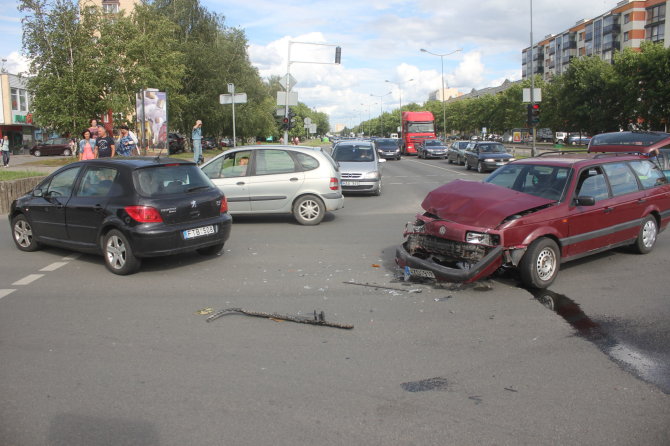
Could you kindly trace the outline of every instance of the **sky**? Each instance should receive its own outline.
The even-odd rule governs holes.
[[[410,102],[423,103],[442,85],[442,60],[446,86],[467,94],[470,90],[500,85],[506,78],[512,81],[521,79],[521,51],[530,46],[531,19],[530,8],[532,2],[533,41],[537,43],[547,35],[565,31],[581,19],[589,19],[602,14],[616,6],[617,0],[333,0],[200,0],[205,8],[224,17],[225,26],[242,29],[247,37],[249,58],[263,78],[273,75],[286,76],[290,41],[290,74],[297,80],[293,90],[298,93],[298,100],[311,108],[329,114],[332,129],[339,123],[349,127]],[[0,54],[4,68],[13,73],[25,72],[27,65],[21,50],[21,16],[17,2],[0,0]],[[335,45],[342,48],[341,64],[334,65]],[[443,58],[419,51],[423,48],[434,54],[452,54]],[[227,93],[223,90],[212,94]]]

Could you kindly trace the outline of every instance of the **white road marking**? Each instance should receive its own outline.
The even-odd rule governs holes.
[[[13,283],[12,285],[15,286],[27,285],[40,278],[44,276],[44,274],[29,274],[29,275]]]
[[[62,258],[62,260],[68,261],[77,259],[83,254],[79,253],[74,253],[70,255]]]
[[[55,262],[41,269],[40,271],[53,271],[63,266],[68,264],[68,262]]]
[[[417,163],[435,168],[436,168],[460,175],[467,175],[466,173],[448,168],[441,167],[436,165],[419,161],[413,160],[407,160],[410,162]]]
[[[17,290],[13,289],[0,289],[0,299],[1,299],[6,296],[10,294],[15,291]]]

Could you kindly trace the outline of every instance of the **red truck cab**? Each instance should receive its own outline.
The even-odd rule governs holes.
[[[434,126],[434,117],[432,113],[427,111],[414,112],[406,111],[402,113],[402,137],[401,152],[405,155],[418,155],[418,147],[423,140],[436,138]]]

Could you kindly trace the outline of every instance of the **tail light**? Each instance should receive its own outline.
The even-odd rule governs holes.
[[[140,223],[155,223],[164,222],[158,210],[152,207],[148,206],[127,206],[123,209],[125,209],[129,216],[135,220]]]
[[[220,208],[220,213],[223,214],[228,212],[228,205],[226,197],[222,197]]]
[[[331,177],[329,186],[331,190],[339,190],[339,182],[337,178],[333,177]]]

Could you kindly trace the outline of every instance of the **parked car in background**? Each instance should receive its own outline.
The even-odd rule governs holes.
[[[373,142],[378,154],[380,158],[401,160],[400,148],[399,145],[400,140],[396,138],[376,138]]]
[[[204,150],[212,150],[217,149],[219,148],[216,141],[216,138],[212,137],[203,137],[201,142],[203,151]]]
[[[636,252],[644,254],[653,250],[659,233],[665,229],[670,221],[670,185],[665,174],[648,156],[670,144],[670,133],[618,132],[594,136],[588,153],[563,152],[515,161],[498,169],[481,183],[457,180],[433,190],[421,204],[425,212],[417,214],[416,221],[405,228],[405,242],[396,250],[396,262],[411,276],[435,278],[439,280],[467,282],[486,277],[501,267],[516,267],[525,286],[532,288],[546,288],[555,280],[561,263],[622,246],[629,246]]]
[[[168,150],[169,154],[174,154],[186,151],[185,150],[185,138],[178,133],[168,133]]]
[[[560,132],[555,132],[555,136],[554,141],[557,144],[561,144],[562,146],[566,142],[569,135],[567,132],[558,131]]]
[[[553,142],[554,136],[552,130],[548,128],[538,128],[536,134],[536,140],[539,142]]]
[[[344,201],[340,184],[340,173],[338,165],[327,153],[307,147],[293,146],[269,146],[244,146],[226,151],[202,165],[202,170],[226,195],[229,205],[229,212],[234,215],[277,214],[292,214],[298,223],[305,225],[317,225],[322,221],[327,211],[334,211],[343,207]]]
[[[479,141],[471,141],[466,148],[464,153],[465,157],[464,164],[467,170],[474,168],[480,173],[494,170],[514,160],[514,157],[508,153],[503,143]]]
[[[471,141],[454,141],[449,147],[447,153],[447,159],[449,163],[455,163],[459,165],[463,165],[465,160],[465,149],[470,142]]]
[[[576,134],[572,134],[568,137],[568,141],[567,141],[569,145],[588,145],[591,140],[591,137],[583,134],[582,135]]]
[[[35,251],[45,244],[90,253],[103,255],[108,270],[119,275],[131,274],[140,268],[142,258],[169,255],[192,251],[211,256],[220,252],[229,236],[232,220],[227,211],[227,203],[225,197],[194,163],[171,158],[111,158],[76,162],[63,167],[44,179],[30,192],[14,201],[9,214],[12,237],[18,249],[24,251]]]
[[[382,170],[379,164],[387,160],[379,157],[371,141],[353,140],[344,140],[334,145],[332,155],[334,160],[339,164],[342,181],[342,190],[345,192],[353,192],[373,194],[379,196],[382,192]]]
[[[70,145],[70,138],[52,138],[37,144],[30,149],[29,153],[37,157],[44,156],[58,155],[63,156],[68,156],[72,155],[72,149]]]
[[[426,159],[429,158],[436,158],[445,159],[447,154],[447,147],[441,140],[437,139],[427,139],[420,142],[417,146],[418,157]]]
[[[225,148],[232,147],[232,141],[228,138],[222,138],[219,142],[219,147],[221,148]]]

